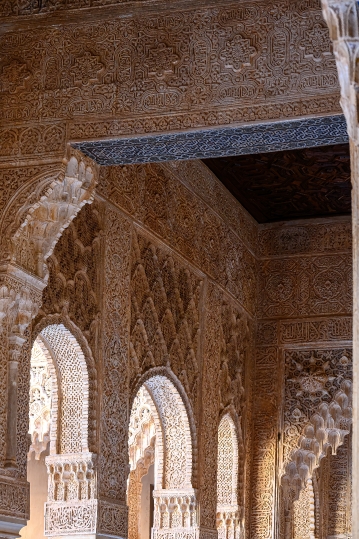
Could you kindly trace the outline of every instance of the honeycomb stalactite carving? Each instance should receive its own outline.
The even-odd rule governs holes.
[[[351,333],[350,300],[350,227],[344,218],[326,222],[257,227],[200,162],[106,169],[100,197],[83,207],[66,228],[47,261],[50,276],[33,332],[60,360],[58,380],[77,383],[85,369],[88,380],[73,397],[72,417],[67,424],[62,411],[69,409],[67,398],[58,399],[58,422],[71,429],[74,423],[81,426],[70,448],[61,437],[61,428],[50,429],[50,438],[58,432],[57,449],[48,462],[54,496],[48,501],[47,524],[58,535],[67,531],[77,518],[84,533],[127,536],[136,537],[136,517],[142,476],[153,462],[157,464],[155,496],[155,538],[168,539],[181,530],[182,537],[243,537],[250,534],[261,539],[274,536],[278,520],[292,529],[310,480],[315,494],[315,521],[319,522],[333,500],[321,503],[319,480],[331,450],[344,441],[350,428]],[[237,440],[237,465],[231,499],[225,497],[219,460],[218,431],[222,432],[221,417],[233,417]],[[25,366],[31,346],[30,324],[34,292],[22,293],[20,287],[13,298],[17,311],[14,325],[25,340],[21,353],[20,397],[28,389]],[[50,328],[61,324],[76,337],[82,361],[75,360],[71,343],[63,347],[51,341]],[[344,274],[336,297],[337,268]],[[130,472],[127,496],[131,508],[127,516],[126,481]],[[257,351],[254,357],[254,329],[257,325]],[[1,300],[5,306],[10,297],[5,290]],[[18,438],[26,430],[19,419]],[[282,514],[275,514],[277,499]],[[289,288],[294,293],[283,299]],[[22,414],[26,404],[18,403]]]
[[[100,302],[100,273],[102,265],[100,261],[102,250],[101,236],[103,225],[103,207],[96,201],[90,205],[86,205],[74,219],[63,233],[47,262],[49,273],[48,285],[43,292],[42,304],[38,319],[48,314],[61,313],[65,307],[70,318],[83,333],[93,350],[97,349]]]
[[[199,304],[201,296],[201,279],[188,269],[183,267],[174,257],[138,233],[133,240],[133,249],[131,308],[132,306],[131,325],[131,383],[135,381],[137,376],[150,368],[165,365],[169,362],[172,370],[182,383],[195,409],[197,405],[199,377],[198,351],[199,327]]]
[[[13,468],[17,467],[18,449],[24,445],[17,437],[15,426],[17,407],[24,408],[18,397],[18,387],[17,380],[23,376],[19,372],[19,357],[29,355],[27,338],[25,334],[32,320],[38,312],[41,302],[41,293],[46,285],[48,276],[46,261],[54,248],[61,234],[85,203],[92,201],[96,180],[96,174],[86,158],[80,161],[73,155],[67,163],[67,168],[54,178],[49,178],[35,194],[39,197],[34,200],[34,193],[22,192],[20,188],[17,194],[22,203],[16,202],[18,209],[14,223],[2,234],[2,258],[4,262],[0,278],[1,284],[0,321],[3,344],[10,353],[8,360],[4,362],[4,393],[7,397],[7,414],[3,413],[1,421],[6,426],[4,436],[5,443],[2,452],[4,465]],[[6,225],[6,219],[1,222]]]
[[[64,176],[51,181],[39,200],[30,206],[26,215],[22,218],[20,226],[11,239],[12,248],[10,258],[11,262],[16,264],[43,280],[47,281],[48,273],[46,262],[62,233],[68,226],[84,204],[92,202],[97,181],[96,169],[83,159],[79,162],[77,157],[73,156],[69,159]]]
[[[352,384],[350,380],[345,380],[342,384],[341,390],[336,394],[334,399],[329,405],[324,402],[320,404],[319,409],[312,417],[309,424],[305,428],[303,434],[298,441],[298,449],[294,451],[289,462],[286,467],[286,472],[282,479],[282,485],[284,489],[287,503],[298,498],[300,489],[304,487],[308,478],[312,475],[314,469],[319,466],[321,459],[326,455],[330,446],[334,455],[335,455],[339,446],[343,444],[345,436],[349,434],[352,418],[351,398]]]
[[[344,438],[349,432],[352,419],[352,413],[351,350],[339,349],[333,350],[289,350],[285,351],[286,369],[285,394],[286,399],[284,413],[285,420],[284,441],[284,455],[285,473],[282,479],[287,504],[298,497],[300,489],[304,487],[308,478],[312,477],[313,470],[320,465],[320,461],[327,453],[330,446],[335,455],[339,446],[343,444]]]

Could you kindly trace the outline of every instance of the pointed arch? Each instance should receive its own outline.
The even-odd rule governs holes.
[[[81,362],[84,360],[83,367],[87,372],[88,384],[88,443],[89,451],[96,453],[98,448],[97,426],[97,417],[98,411],[97,407],[98,391],[98,376],[97,369],[91,349],[87,340],[80,328],[71,321],[65,305],[61,313],[46,315],[37,323],[32,333],[33,343],[38,336],[44,344],[46,351],[50,356],[57,374],[58,384],[60,380],[57,370],[56,359],[53,350],[51,353],[51,346],[49,341],[46,346],[42,337],[43,330],[50,326],[63,326],[75,340],[81,351]]]
[[[38,333],[33,345],[32,355],[37,354],[39,366],[33,377],[35,382],[47,384],[47,393],[45,387],[42,395],[51,393],[50,455],[45,457],[48,477],[47,486],[47,500],[45,504],[45,535],[71,535],[75,533],[94,533],[96,528],[97,509],[96,490],[96,455],[89,452],[88,434],[89,428],[89,379],[88,368],[83,351],[77,339],[63,323],[46,324],[44,319],[36,329]],[[44,400],[38,399],[39,403],[50,404]],[[35,383],[33,391],[40,391]],[[47,370],[42,367],[47,366]]]
[[[163,434],[164,459],[163,466],[163,476],[160,487],[167,490],[174,489],[192,489],[192,441],[188,418],[185,406],[178,391],[170,380],[166,376],[160,375],[156,375],[148,379],[144,384],[152,399],[156,407],[161,422]]]
[[[164,369],[152,369],[144,378],[135,395],[131,411],[129,441],[130,473],[128,489],[129,515],[129,538],[134,539],[138,538],[138,520],[141,491],[140,477],[146,473],[151,463],[155,463],[154,522],[152,537],[162,537],[163,533],[171,533],[175,539],[177,534],[195,534],[197,527],[197,511],[196,494],[192,484],[194,448],[187,403],[183,397],[184,392],[178,381],[171,380]]]
[[[75,338],[63,324],[46,326],[40,333],[42,341],[49,351],[53,360],[57,367],[57,372],[59,377],[60,399],[61,404],[57,440],[58,454],[72,454],[84,452],[88,452],[88,419],[89,389],[88,372],[85,358],[80,346]]]

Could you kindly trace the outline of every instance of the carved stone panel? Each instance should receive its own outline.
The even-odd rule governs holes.
[[[331,51],[328,31],[321,14],[319,0],[307,2],[301,0],[269,2],[262,0],[254,3],[244,2],[212,7],[184,8],[180,11],[134,15],[124,18],[111,16],[108,20],[84,21],[82,25],[66,24],[6,33],[1,38],[2,61],[0,67],[0,106],[4,123],[38,119],[55,120],[76,118],[70,129],[70,139],[87,139],[145,132],[175,131],[203,126],[212,126],[251,121],[339,112],[337,72]],[[0,139],[20,141],[20,149],[42,153],[47,152],[47,138],[61,142],[64,127],[58,124],[52,137],[46,135],[47,126],[45,122],[38,130],[27,124],[6,130]],[[33,1],[11,9],[6,2],[2,10],[4,15],[32,12]],[[69,8],[68,2],[51,2],[51,12]]]

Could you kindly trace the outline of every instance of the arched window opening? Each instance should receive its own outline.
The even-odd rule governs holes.
[[[58,536],[70,537],[74,533],[92,537],[96,527],[97,502],[95,498],[96,492],[95,457],[88,449],[88,410],[89,390],[87,366],[82,350],[72,333],[61,324],[46,326],[35,340],[31,354],[31,373],[29,419],[31,442],[28,465],[28,476],[30,484],[30,521],[20,534],[24,539]],[[45,516],[43,510],[45,504]]]
[[[148,539],[157,537],[167,530],[175,536],[197,530],[196,494],[192,486],[192,441],[187,412],[182,397],[172,382],[166,376],[156,375],[147,380],[140,388],[134,400],[131,412],[129,428],[129,449],[130,471],[128,483],[129,527],[129,539]]]
[[[240,527],[238,505],[238,439],[234,422],[230,415],[226,413],[221,420],[218,429],[218,455],[217,478],[217,526],[219,539],[236,539],[240,537]]]

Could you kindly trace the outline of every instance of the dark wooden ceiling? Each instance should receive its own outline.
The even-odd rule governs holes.
[[[218,178],[259,223],[287,220],[350,214],[351,210],[351,191],[349,145],[342,144],[330,146],[241,156],[205,159],[204,162]]]

